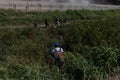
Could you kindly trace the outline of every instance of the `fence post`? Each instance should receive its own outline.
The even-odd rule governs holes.
[[[28,12],[29,8],[29,4],[27,2],[26,8],[26,12]]]
[[[16,10],[16,4],[13,4],[13,9]]]
[[[38,4],[38,11],[42,11],[41,10],[42,5],[40,4]]]

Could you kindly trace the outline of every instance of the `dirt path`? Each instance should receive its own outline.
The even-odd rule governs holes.
[[[112,75],[110,79],[111,80],[120,80],[120,73],[119,73]]]
[[[74,22],[74,23],[78,23],[80,21],[94,21],[92,20],[80,20],[76,21],[78,20],[74,20],[72,21],[68,21],[65,23],[61,23],[58,25],[53,24],[55,23],[50,23],[48,27],[48,28],[51,27],[55,27],[56,28],[58,26],[64,25],[68,25]],[[0,28],[18,28],[31,27],[35,27],[34,24],[26,25],[21,25],[23,24],[19,25],[10,25],[0,26]],[[46,28],[45,25],[46,24],[42,24],[38,23],[37,26],[39,28]],[[102,19],[103,22],[104,21],[108,19],[106,19]],[[93,20],[96,21],[101,21],[101,20]]]
[[[70,9],[75,10],[73,9],[79,10],[83,9],[92,10],[99,10],[114,9],[120,9],[120,5],[103,5],[93,4],[89,4],[75,3],[69,3],[59,2],[61,3],[55,2],[47,2],[35,1],[23,0],[25,1],[21,0],[0,0],[0,8],[4,8],[7,9],[9,8],[19,10],[25,10],[29,11],[34,10],[42,11],[45,10],[43,11],[48,10],[66,10]]]

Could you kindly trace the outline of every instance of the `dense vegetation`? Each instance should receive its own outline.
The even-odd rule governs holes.
[[[71,11],[71,10],[60,12],[61,11],[51,12],[27,12],[8,10],[0,10],[0,27],[1,25],[0,32],[0,79],[3,80],[98,80],[96,79],[103,80],[109,80],[110,76],[118,71],[117,68],[118,68],[120,64],[119,60],[120,60],[120,26],[120,10],[97,11],[89,11],[85,10],[77,11]],[[53,43],[56,41],[60,42],[65,51],[65,56],[66,60],[64,66],[63,64],[63,68],[59,70],[54,64],[51,69],[48,64],[46,62],[50,52],[53,47]],[[33,27],[33,22],[37,20],[39,24],[44,23],[44,19],[47,18],[52,24],[52,20],[57,16],[58,16],[62,18],[67,17],[69,20],[69,24],[63,25],[60,26],[56,28],[52,27],[46,29],[38,27],[37,28]],[[59,33],[62,33],[63,37],[63,41],[59,39]],[[11,28],[12,26],[16,26],[16,28]],[[8,28],[4,28],[2,27],[7,27]],[[27,27],[23,27],[24,25]],[[21,27],[17,27],[17,26],[21,26]]]

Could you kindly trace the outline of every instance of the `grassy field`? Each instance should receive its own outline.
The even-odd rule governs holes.
[[[7,25],[13,25],[11,26],[16,25],[16,26],[23,25],[34,25],[32,24],[36,21],[41,24],[43,24],[46,17],[48,19],[49,23],[53,23],[55,18],[58,17],[61,19],[63,19],[65,17],[69,20],[73,20],[71,21],[76,20],[74,21],[83,20],[102,20],[109,19],[107,20],[119,18],[120,17],[119,13],[120,15],[120,10],[113,10],[101,11],[103,10],[99,11],[98,10],[96,11],[90,11],[86,10],[76,11],[78,10],[74,11],[70,10],[64,11],[55,11],[39,12],[32,11],[30,12],[16,11],[9,9],[10,10],[6,10],[2,9],[4,10],[0,10],[0,25],[4,26]]]
[[[0,65],[0,80],[98,80],[96,79],[105,80],[110,80],[111,76],[111,74],[117,73],[118,72],[117,68],[120,64],[119,59],[120,61],[120,22],[120,10],[95,11],[82,10],[80,11],[73,11],[69,10],[64,12],[56,11],[50,12],[52,11],[44,12],[27,12],[8,10],[0,10]],[[65,54],[66,60],[64,65],[62,69],[59,70],[54,64],[51,69],[49,66],[46,62],[48,58],[50,52],[53,47],[53,42],[58,41],[64,49],[65,50]],[[44,24],[44,19],[47,18],[52,25],[53,22],[55,17],[57,17],[58,15],[61,19],[65,16],[69,20],[69,24],[61,25],[62,26],[56,28],[52,27],[46,29],[40,28],[41,27],[35,28],[33,25],[34,21],[38,21],[40,25],[41,24]],[[59,40],[59,33],[62,33],[63,36],[63,40]],[[11,26],[16,26],[15,29]],[[21,26],[23,28],[17,27],[17,26]],[[3,27],[8,27],[6,28]]]

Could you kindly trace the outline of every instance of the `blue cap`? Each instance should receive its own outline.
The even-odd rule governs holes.
[[[60,46],[58,42],[55,42],[54,45],[55,47],[59,47]]]

